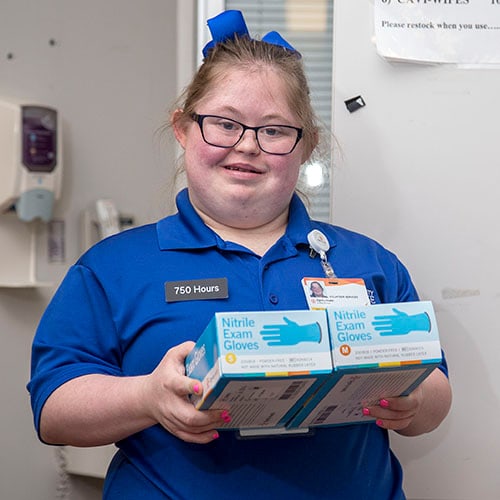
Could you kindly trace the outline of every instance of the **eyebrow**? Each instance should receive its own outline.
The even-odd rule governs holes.
[[[228,113],[237,116],[236,121],[242,121],[242,115],[240,111],[236,108],[232,106],[224,106],[221,112],[209,113],[220,116],[225,116],[225,113]],[[275,124],[281,124],[285,125],[291,122],[284,117],[280,115],[270,114],[271,115],[266,115],[262,117],[262,121],[271,122],[269,121],[273,120]]]

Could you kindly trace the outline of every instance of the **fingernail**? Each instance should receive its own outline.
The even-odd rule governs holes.
[[[227,410],[223,410],[221,414],[221,417],[224,422],[227,423],[231,422],[232,418],[229,414]]]
[[[368,416],[370,415],[370,411],[369,408],[364,407],[362,411],[363,415]]]
[[[215,440],[219,438],[219,433],[216,431],[212,434],[212,438]]]
[[[197,382],[193,387],[193,390],[195,394],[198,394],[200,390],[200,386]]]
[[[376,422],[375,422],[377,426],[382,427],[383,427],[383,421],[379,419],[380,420],[376,420]]]
[[[388,401],[385,399],[381,399],[379,403],[379,405],[383,408],[388,408],[389,406],[389,401]]]

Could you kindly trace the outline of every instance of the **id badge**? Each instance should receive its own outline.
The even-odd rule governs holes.
[[[324,309],[331,306],[335,307],[366,306],[370,305],[370,301],[366,287],[363,279],[359,278],[302,278],[302,284],[309,309]]]

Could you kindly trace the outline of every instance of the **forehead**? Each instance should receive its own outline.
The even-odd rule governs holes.
[[[204,106],[216,106],[222,110],[225,108],[239,110],[246,112],[250,110],[261,113],[265,111],[269,115],[277,114],[292,118],[294,114],[289,102],[288,91],[284,76],[280,72],[267,67],[257,68],[226,68],[226,71],[220,73],[214,78],[200,102]]]

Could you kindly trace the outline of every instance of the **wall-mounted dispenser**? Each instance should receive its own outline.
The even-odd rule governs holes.
[[[60,194],[62,166],[60,121],[56,110],[48,107],[35,105],[22,105],[0,101],[0,214],[14,207],[19,218],[24,221],[30,221],[38,218],[47,222],[52,218],[53,204]]]
[[[37,277],[37,236],[43,226],[29,222],[34,220],[51,221],[54,201],[59,198],[61,187],[62,159],[61,150],[61,126],[57,111],[48,107],[36,105],[25,105],[9,102],[0,101],[0,287],[23,287],[44,286],[50,284],[40,282]]]

